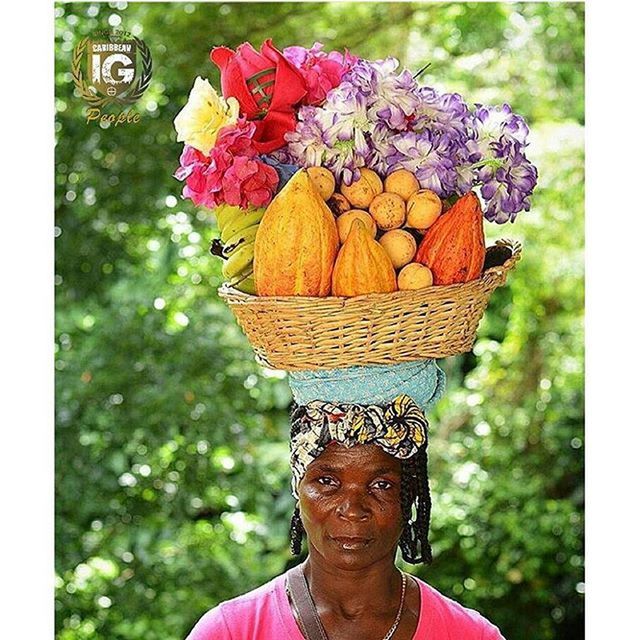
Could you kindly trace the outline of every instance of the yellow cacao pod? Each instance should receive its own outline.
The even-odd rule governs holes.
[[[308,296],[323,297],[329,295],[331,290],[331,276],[339,245],[338,234],[334,216],[314,185],[307,171],[301,168],[288,182],[268,206],[260,223],[256,236],[254,255],[254,278],[258,296]]]
[[[397,290],[395,271],[391,260],[382,246],[373,238],[365,225],[361,220],[356,218],[353,222],[347,239],[340,249],[335,264],[332,277],[332,295],[348,297],[381,292],[391,292]]]

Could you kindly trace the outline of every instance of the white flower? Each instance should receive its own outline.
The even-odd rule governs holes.
[[[224,126],[233,124],[237,121],[239,113],[239,103],[233,96],[226,100],[216,92],[207,80],[197,77],[189,95],[187,103],[174,120],[174,126],[178,135],[177,141],[186,143],[204,154],[208,154],[215,143],[219,130]]]

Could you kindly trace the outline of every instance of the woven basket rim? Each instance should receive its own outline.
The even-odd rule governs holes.
[[[481,277],[468,282],[448,285],[439,285],[435,287],[429,287],[419,290],[400,290],[384,293],[373,293],[350,297],[342,296],[260,296],[243,292],[225,283],[219,286],[218,293],[223,297],[231,296],[255,304],[269,304],[294,301],[311,303],[321,300],[327,302],[355,304],[359,301],[374,300],[378,298],[395,299],[401,301],[406,298],[415,297],[418,292],[426,294],[437,292],[441,294],[478,286],[480,284],[501,276],[512,269],[521,257],[522,251],[522,244],[519,240],[507,239],[498,239],[493,246],[508,246],[512,251],[512,255],[501,265],[491,267],[482,273]]]

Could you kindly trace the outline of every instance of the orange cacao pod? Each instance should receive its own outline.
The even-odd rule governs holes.
[[[418,249],[415,260],[429,267],[433,274],[434,284],[439,285],[468,282],[479,278],[482,272],[485,255],[485,242],[483,226],[483,216],[479,200],[473,191],[463,196],[447,211],[440,216],[432,226],[427,229]]]

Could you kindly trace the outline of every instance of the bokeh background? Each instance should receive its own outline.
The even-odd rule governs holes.
[[[288,521],[292,507],[287,460],[289,390],[283,375],[257,366],[247,342],[215,290],[221,281],[220,262],[207,252],[216,231],[211,215],[180,199],[181,186],[172,176],[181,150],[171,122],[185,102],[196,74],[219,82],[208,56],[211,46],[272,38],[278,47],[324,41],[328,50],[347,47],[367,59],[395,55],[411,70],[432,63],[420,80],[439,89],[460,92],[469,103],[511,104],[531,125],[529,154],[541,173],[532,208],[512,225],[486,225],[487,238],[510,237],[524,241],[524,256],[508,285],[494,294],[472,353],[441,362],[449,377],[449,392],[431,417],[430,473],[434,503],[432,526],[434,565],[409,569],[442,591],[493,620],[510,640],[583,638],[583,493],[583,246],[584,6],[577,3],[454,3],[199,4],[118,2],[57,4],[55,9],[56,155],[56,633],[58,639],[181,640],[204,610],[269,580],[294,562],[288,550]],[[143,38],[153,54],[154,70],[150,87],[134,108],[143,114],[139,124],[104,128],[84,123],[85,104],[74,89],[70,71],[72,47],[94,30],[108,26],[124,28]]]

